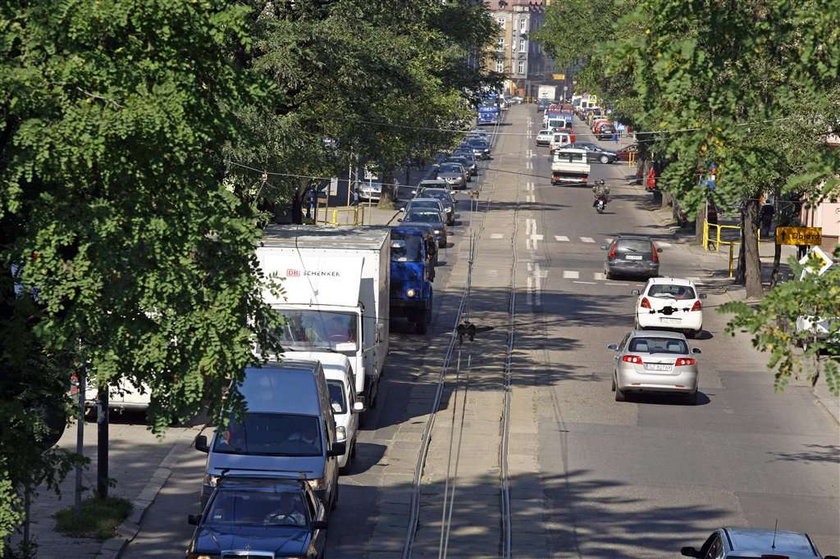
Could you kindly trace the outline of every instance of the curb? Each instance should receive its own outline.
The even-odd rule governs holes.
[[[171,476],[173,467],[180,452],[192,446],[196,427],[183,432],[179,439],[160,463],[138,496],[131,500],[133,506],[132,512],[126,520],[116,528],[117,535],[104,541],[97,556],[114,559],[119,559],[130,542],[134,540],[141,528],[142,521],[146,511],[154,502],[158,494]]]

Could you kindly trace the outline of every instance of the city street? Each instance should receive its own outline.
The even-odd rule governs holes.
[[[464,195],[459,204],[459,219],[435,281],[436,312],[432,332],[423,338],[392,324],[391,347],[378,406],[366,414],[354,466],[342,479],[339,506],[330,518],[328,555],[332,558],[400,557],[405,541],[413,495],[420,500],[412,557],[437,557],[444,544],[451,557],[495,557],[503,544],[499,447],[503,437],[505,359],[510,357],[510,441],[508,452],[512,557],[674,557],[684,545],[700,545],[712,529],[729,524],[809,532],[824,554],[840,552],[840,444],[837,424],[805,383],[792,383],[783,394],[775,394],[764,356],[752,350],[746,335],[724,336],[725,319],[715,309],[731,298],[712,275],[724,261],[677,241],[648,205],[650,195],[627,181],[632,166],[592,164],[591,180],[604,179],[611,187],[611,200],[603,216],[594,212],[590,188],[551,186],[548,149],[535,147],[532,136],[541,125],[534,105],[514,105],[499,130],[492,160],[482,164],[477,212]],[[695,407],[673,398],[642,396],[615,403],[610,387],[612,356],[606,345],[618,342],[633,325],[634,290],[642,281],[604,279],[602,245],[622,232],[649,235],[663,248],[661,274],[692,279],[710,296],[704,301],[705,333],[698,339],[701,395]],[[141,531],[121,556],[128,558],[180,556],[193,532],[185,517],[197,509],[205,455],[185,447],[176,458],[170,478],[143,518]],[[494,328],[454,346],[418,492],[413,484],[422,437],[468,277],[471,237],[475,245],[467,318],[474,324]],[[508,348],[511,293],[515,293],[513,351]],[[588,141],[586,126],[576,121],[579,140]],[[449,514],[452,528],[444,529]]]

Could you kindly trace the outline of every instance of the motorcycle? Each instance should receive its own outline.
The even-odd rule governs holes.
[[[602,214],[605,209],[607,201],[607,197],[604,195],[596,196],[595,204],[595,208],[598,214]]]

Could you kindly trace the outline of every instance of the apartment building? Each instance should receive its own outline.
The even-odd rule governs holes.
[[[554,63],[539,43],[531,38],[533,32],[540,28],[547,8],[551,0],[486,0],[485,5],[499,26],[499,32],[496,42],[487,54],[490,67],[506,76],[505,87],[506,93],[528,97],[536,97],[539,84],[559,84],[554,78],[555,71]]]

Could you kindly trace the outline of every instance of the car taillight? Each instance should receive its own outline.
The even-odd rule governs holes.
[[[650,309],[651,307],[649,300],[645,297],[644,297],[641,302],[641,307],[644,308]]]
[[[639,356],[635,355],[626,355],[622,357],[622,361],[624,362],[636,364],[642,364],[642,360]]]
[[[682,358],[677,358],[675,365],[676,367],[683,366],[688,366],[695,365],[696,363],[695,359],[689,357],[687,358],[680,357]]]
[[[610,259],[614,259],[616,256],[616,245],[614,244],[610,246],[609,254],[608,255]]]
[[[654,262],[658,262],[658,256],[657,249],[654,243],[651,243],[652,249],[652,259]]]
[[[702,308],[701,302],[700,300],[696,300],[691,309],[691,311],[700,311]]]

